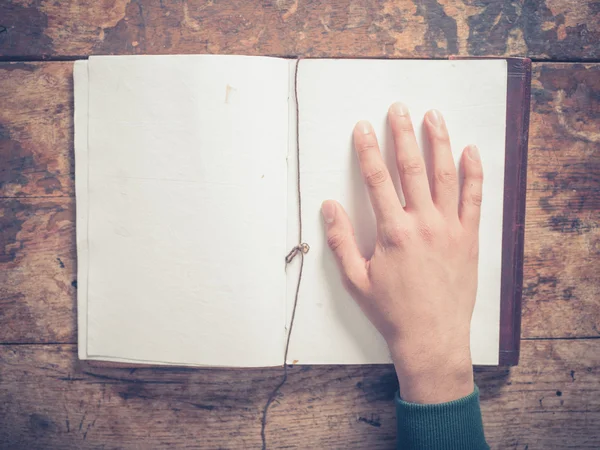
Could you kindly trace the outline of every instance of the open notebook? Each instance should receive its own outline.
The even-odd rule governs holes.
[[[400,100],[409,106],[420,143],[423,114],[433,107],[444,112],[456,161],[465,145],[475,142],[481,151],[485,175],[481,223],[479,285],[472,325],[472,352],[474,364],[515,363],[518,355],[528,90],[528,63],[524,60],[365,60],[313,59],[297,60],[263,57],[206,55],[172,56],[101,56],[75,62],[75,145],[77,220],[79,357],[85,359],[135,363],[241,367],[281,365],[298,276],[299,258],[286,265],[283,257],[298,243],[296,155],[300,151],[303,241],[309,243],[287,361],[302,364],[345,364],[388,363],[390,359],[385,343],[342,286],[335,262],[327,247],[320,212],[321,201],[331,198],[342,202],[352,218],[362,250],[368,255],[374,243],[374,218],[353,150],[351,136],[354,124],[362,118],[372,121],[389,162],[393,152],[385,115],[390,104]]]

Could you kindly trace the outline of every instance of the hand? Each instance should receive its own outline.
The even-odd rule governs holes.
[[[478,149],[471,145],[463,151],[461,163],[464,176],[459,200],[459,180],[450,147],[448,132],[442,115],[437,111],[429,111],[425,116],[424,127],[431,146],[431,183],[417,143],[408,109],[399,102],[390,107],[388,118],[393,135],[396,160],[406,204],[402,206],[380,152],[372,126],[366,121],[359,122],[354,129],[354,143],[377,223],[377,238],[373,255],[368,261],[360,254],[349,218],[340,203],[329,200],[322,204],[322,213],[326,224],[328,244],[336,256],[346,286],[367,316],[383,336],[389,347],[399,380],[401,399],[417,403],[441,403],[469,395],[474,389],[470,345],[470,323],[475,302],[477,286],[478,240],[483,173]]]

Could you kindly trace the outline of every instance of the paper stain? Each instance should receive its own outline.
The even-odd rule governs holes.
[[[130,237],[131,235],[129,231],[124,227],[119,225],[120,226],[118,226],[114,228],[114,233],[120,236],[125,237]]]
[[[298,363],[300,361],[296,359],[297,360],[293,360],[292,364],[294,365]]]
[[[236,97],[237,89],[228,84],[226,85],[225,94],[225,103],[227,104],[231,104],[235,98]]]

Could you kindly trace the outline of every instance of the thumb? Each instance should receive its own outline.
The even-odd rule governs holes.
[[[327,242],[329,247],[333,252],[342,273],[342,277],[350,289],[355,289],[361,292],[366,292],[369,282],[366,267],[366,261],[359,251],[354,234],[354,230],[347,214],[340,204],[331,200],[326,200],[322,205],[321,209],[326,229]]]

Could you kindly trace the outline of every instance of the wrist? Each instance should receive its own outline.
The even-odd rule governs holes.
[[[403,350],[401,346],[390,346],[400,388],[400,396],[404,401],[413,403],[430,404],[444,403],[462,398],[472,393],[474,388],[473,370],[469,344],[444,349],[439,346],[429,346],[435,350],[429,351],[412,351]]]

